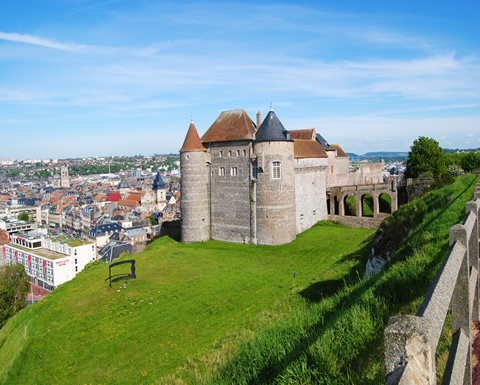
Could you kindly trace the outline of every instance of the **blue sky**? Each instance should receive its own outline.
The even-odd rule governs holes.
[[[340,144],[345,151],[361,154],[371,151],[408,151],[414,139],[424,135],[433,138],[444,148],[480,148],[480,1],[335,1],[193,2],[56,0],[2,1],[0,15],[0,158],[30,159],[165,153],[179,152],[192,117],[201,136],[222,111],[243,108],[254,121],[258,110],[266,117],[272,101],[274,110],[287,129],[314,128],[331,143]]]

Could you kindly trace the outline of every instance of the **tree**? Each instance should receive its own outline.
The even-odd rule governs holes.
[[[158,225],[158,220],[152,216],[148,216],[150,217],[146,217],[150,220],[152,226]]]
[[[16,264],[12,265],[6,265],[0,268],[0,329],[6,322],[6,321],[20,310],[26,305],[26,297],[30,289],[29,279],[22,264]]]
[[[446,171],[445,161],[443,155],[443,151],[438,142],[433,139],[421,136],[415,140],[408,155],[407,164],[405,175],[406,178],[416,178],[425,173],[429,173],[435,177]]]
[[[19,171],[18,169],[14,169],[12,170],[5,175],[8,177],[15,177],[19,176]]]
[[[478,154],[473,151],[471,151],[462,158],[461,164],[463,169],[467,172],[471,172],[473,169],[480,168],[480,154]]]
[[[17,218],[19,219],[17,220],[28,221],[29,221],[29,217],[27,212],[25,211],[24,211],[20,213]]]

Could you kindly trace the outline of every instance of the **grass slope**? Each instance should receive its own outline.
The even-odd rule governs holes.
[[[301,235],[292,243],[280,246],[250,246],[218,242],[184,245],[171,238],[158,239],[145,252],[135,255],[137,279],[117,282],[110,287],[103,281],[108,275],[108,265],[98,265],[84,271],[73,280],[61,286],[40,302],[23,310],[0,331],[0,383],[47,384],[91,383],[96,384],[139,384],[162,383],[162,378],[183,376],[187,383],[192,374],[177,369],[192,361],[204,357],[247,329],[257,330],[260,315],[268,318],[268,310],[274,308],[275,304],[316,283],[332,283],[324,292],[338,286],[353,267],[364,264],[370,247],[367,238],[374,230],[354,229],[323,222]],[[293,289],[293,271],[297,272]]]
[[[159,240],[143,253],[136,255],[138,279],[108,287],[102,282],[108,274],[108,266],[96,266],[61,287],[40,303],[22,311],[0,331],[0,383],[9,383],[176,384],[378,384],[384,382],[383,355],[383,330],[390,316],[400,313],[415,313],[448,250],[448,228],[465,218],[465,203],[472,199],[474,186],[479,176],[467,175],[459,178],[456,183],[402,207],[390,217],[388,227],[405,226],[404,236],[384,271],[374,278],[362,279],[363,266],[372,246],[371,230],[352,229],[329,223],[320,223],[290,244],[276,247],[238,245],[218,242],[184,245],[170,239]],[[292,271],[297,273],[295,285],[292,289]]]
[[[462,222],[465,217],[465,203],[473,198],[474,185],[479,176],[469,175],[457,179],[456,183],[403,206],[388,219],[393,232],[400,226],[407,225],[403,238],[398,243],[398,248],[382,273],[371,279],[348,280],[343,288],[326,296],[323,291],[325,287],[321,282],[315,283],[301,293],[308,293],[309,303],[305,304],[294,295],[289,298],[289,312],[251,336],[244,337],[239,346],[211,376],[205,379],[205,384],[384,384],[383,330],[389,318],[398,313],[415,314],[448,250],[448,230],[451,225]],[[445,361],[441,350],[450,344],[442,342],[438,362]]]

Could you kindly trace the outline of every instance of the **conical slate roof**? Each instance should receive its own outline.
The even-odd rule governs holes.
[[[163,180],[161,176],[159,171],[157,171],[157,174],[152,186],[153,190],[160,190],[167,189],[167,185],[166,184]]]
[[[255,142],[276,141],[293,141],[290,136],[290,135],[278,118],[272,109],[267,115],[258,130],[256,134]]]
[[[185,140],[181,149],[180,148],[180,152],[195,151],[206,151],[201,141],[193,121],[192,121],[189,127]]]

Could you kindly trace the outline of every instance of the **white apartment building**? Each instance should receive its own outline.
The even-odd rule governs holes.
[[[11,236],[11,242],[3,246],[3,256],[7,264],[22,263],[31,282],[47,290],[54,290],[57,286],[74,278],[85,266],[89,262],[96,259],[96,247],[94,243],[77,240],[71,240],[60,237],[60,238],[38,233],[29,233],[25,234],[15,234]]]

